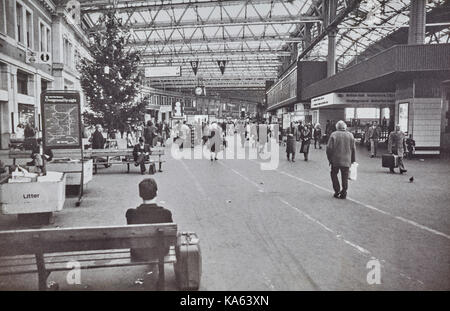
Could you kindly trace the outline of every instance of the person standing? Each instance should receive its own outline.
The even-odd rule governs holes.
[[[96,128],[93,134],[92,135],[92,149],[104,149],[105,142],[106,140],[101,132],[101,126],[102,125],[98,124],[94,127]]]
[[[302,129],[300,134],[301,142],[302,142],[301,145],[300,152],[304,154],[304,161],[308,161],[308,159],[309,149],[312,137],[312,129],[310,124],[306,124]]]
[[[337,122],[336,127],[337,131],[332,133],[329,138],[326,151],[328,160],[331,167],[331,172],[330,172],[335,198],[346,199],[348,187],[349,167],[356,161],[355,148],[355,141],[353,136],[354,135],[347,131],[347,124],[341,120]],[[338,176],[339,170],[341,172],[342,186],[341,190]]]
[[[47,162],[52,160],[53,158],[53,154],[52,150],[48,147],[44,148],[43,143],[41,138],[37,138],[37,143],[33,148],[32,152],[31,157],[34,160],[30,163],[26,163],[28,164],[36,166],[40,171],[41,175],[46,175],[46,164]]]
[[[190,129],[186,121],[183,121],[183,123],[180,128],[180,135],[181,141],[180,150],[183,150],[184,147],[190,147],[191,143]]]
[[[400,171],[400,175],[408,171],[404,168],[403,158],[404,152],[406,148],[405,143],[405,135],[400,129],[400,125],[396,125],[394,131],[389,134],[388,143],[388,152],[391,154],[397,155],[398,157],[398,166]],[[390,167],[390,172],[395,174],[394,167]]]
[[[36,140],[35,135],[36,137],[36,132],[33,128],[29,123],[27,123],[24,130],[24,146],[26,150],[33,150],[33,148],[37,145]]]
[[[216,122],[215,121],[211,123],[209,140],[210,154],[210,160],[213,161],[217,161],[217,154],[220,150],[220,146],[222,142],[221,136],[222,137],[220,128]]]
[[[153,147],[153,142],[154,138],[156,135],[156,128],[153,124],[151,120],[147,121],[147,125],[144,129],[144,138],[146,143],[151,147]]]
[[[206,144],[206,143],[208,140],[211,132],[209,122],[206,122],[206,123],[203,129],[203,135],[202,137],[203,145]]]
[[[368,136],[370,143],[370,157],[372,158],[376,157],[379,139],[381,136],[381,130],[376,121],[374,121],[368,131]]]
[[[322,149],[321,143],[322,135],[322,131],[320,125],[320,123],[317,123],[314,129],[314,146],[316,150],[317,148],[317,144],[319,145],[319,149]]]
[[[415,145],[416,145],[415,141],[410,133],[409,138],[406,139],[407,153],[407,157],[408,159],[412,159],[415,153]]]
[[[298,128],[295,126],[290,125],[292,126],[288,128],[286,133],[287,138],[286,143],[286,148],[287,160],[290,161],[295,162],[296,141],[296,136],[298,136]],[[291,160],[290,158],[291,154],[292,156]]]

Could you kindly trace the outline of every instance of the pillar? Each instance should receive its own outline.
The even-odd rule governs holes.
[[[337,29],[333,29],[328,31],[328,40],[327,73],[327,77],[333,76],[336,72],[336,58],[335,54],[336,50],[336,39]],[[327,27],[335,20],[336,16],[337,4],[337,0],[329,0],[327,8],[327,16],[328,22],[326,23]]]
[[[410,11],[409,29],[408,36],[408,45],[419,44],[424,44],[425,36],[426,14],[426,0],[411,0]]]

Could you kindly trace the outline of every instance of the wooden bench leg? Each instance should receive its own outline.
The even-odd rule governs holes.
[[[158,281],[158,290],[162,290],[161,291],[165,290],[165,279],[164,262],[164,256],[159,259],[158,268],[159,268]]]
[[[130,163],[127,163],[127,173],[131,172],[130,171]]]
[[[35,254],[35,255],[38,272],[38,287],[39,291],[46,291],[47,289],[47,280],[50,273],[46,270],[45,266],[44,257],[42,253],[39,253]]]

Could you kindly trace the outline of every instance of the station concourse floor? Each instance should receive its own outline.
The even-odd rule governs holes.
[[[171,210],[179,231],[194,231],[199,235],[202,254],[202,277],[201,290],[450,290],[450,161],[448,157],[405,160],[406,174],[390,174],[389,170],[381,167],[381,149],[377,158],[371,160],[365,148],[357,146],[358,181],[350,181],[347,200],[334,199],[324,147],[316,150],[311,144],[309,162],[303,161],[303,155],[296,153],[296,163],[287,162],[283,146],[279,149],[280,165],[274,170],[260,170],[260,160],[219,159],[213,163],[207,158],[196,160],[175,160],[167,147],[163,172],[152,175],[141,175],[135,166],[128,175],[125,165],[116,165],[109,168],[101,168],[88,185],[81,206],[75,207],[76,197],[67,197],[63,210],[55,214],[55,223],[45,227],[70,227],[126,224],[125,213],[127,208],[139,206],[138,184],[143,178],[154,177],[158,184],[158,203]],[[82,271],[82,285],[65,285],[65,273],[52,273],[48,280],[58,282],[63,290],[144,290],[134,281],[146,275],[145,267],[124,268],[113,268]],[[9,277],[0,277],[0,289],[7,290],[19,289],[36,290],[38,278],[34,275]],[[19,229],[16,217],[0,215],[0,230]],[[379,262],[380,284],[369,284],[368,275]],[[167,266],[167,290],[175,290],[173,269]],[[229,137],[229,148],[233,148],[233,138]],[[414,183],[408,180],[414,175]]]

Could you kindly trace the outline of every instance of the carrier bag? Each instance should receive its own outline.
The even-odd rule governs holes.
[[[198,290],[200,286],[200,282],[202,269],[201,262],[201,254],[198,236],[193,232],[183,232],[178,234],[176,249],[176,262],[174,265],[175,275],[177,284],[180,290]]]
[[[398,155],[390,154],[383,154],[382,157],[382,167],[391,168],[397,168],[398,166]]]
[[[357,171],[358,163],[354,162],[355,163],[352,163],[350,168],[349,171],[349,179],[355,181],[357,180]]]

